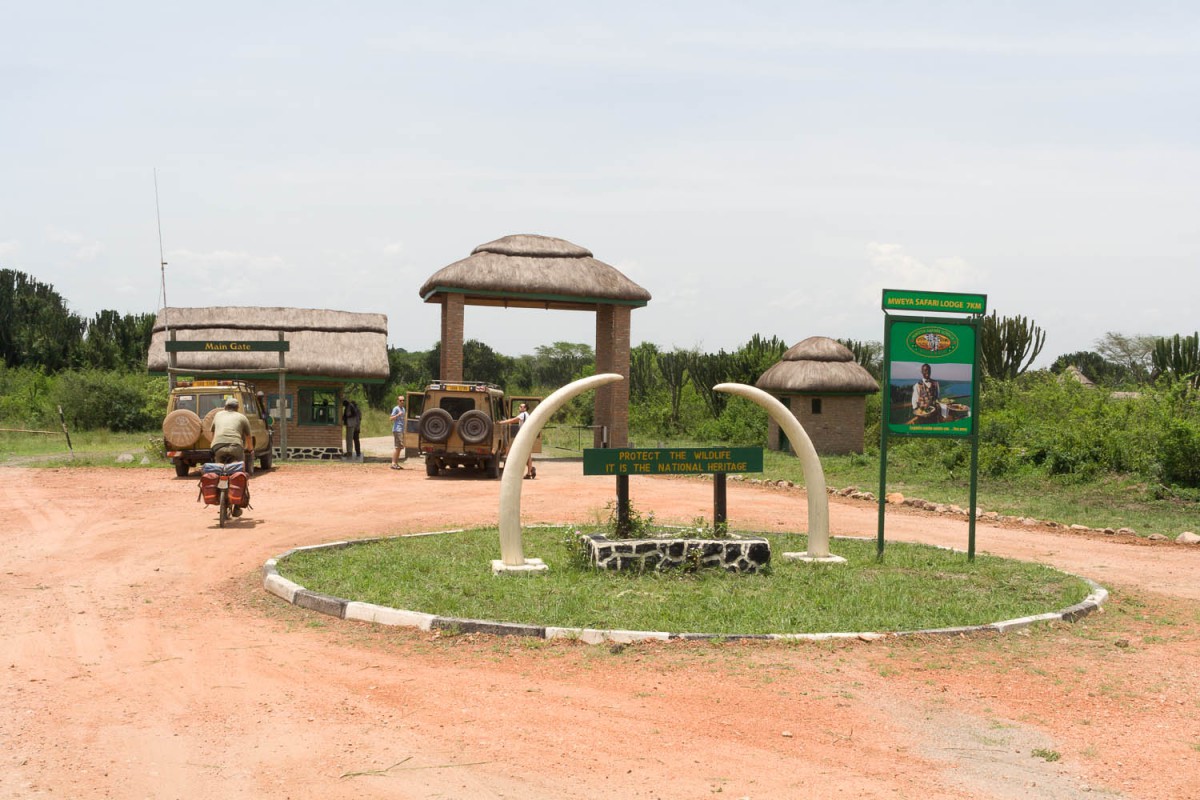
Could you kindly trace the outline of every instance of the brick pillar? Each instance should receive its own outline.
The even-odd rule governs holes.
[[[595,342],[596,374],[614,372],[613,350],[614,306],[603,304],[596,307],[596,337]],[[594,426],[608,426],[610,445],[611,441],[613,391],[612,384],[596,388],[594,400]],[[603,447],[603,430],[598,427],[594,431],[594,447]]]
[[[612,365],[611,371],[623,376],[625,380],[608,385],[611,392],[610,401],[611,424],[610,433],[610,447],[624,447],[629,444],[630,355],[631,306],[615,306],[613,311],[614,317],[613,326]]]
[[[444,381],[460,381],[464,380],[463,367],[464,313],[465,299],[463,294],[450,293],[445,295],[442,302],[441,330],[440,373],[439,378]]]

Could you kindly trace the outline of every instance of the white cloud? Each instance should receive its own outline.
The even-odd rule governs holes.
[[[985,273],[958,256],[948,256],[934,259],[928,262],[908,253],[902,244],[872,242],[867,245],[866,250],[869,267],[866,280],[863,284],[864,300],[870,298],[872,302],[880,301],[883,289],[903,289],[933,291],[977,291],[984,283]]]
[[[104,244],[97,240],[90,240],[82,234],[48,225],[45,230],[45,239],[51,243],[66,245],[72,248],[71,255],[76,261],[94,261],[104,250]]]

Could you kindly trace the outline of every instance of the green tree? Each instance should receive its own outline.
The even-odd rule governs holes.
[[[867,370],[876,379],[880,378],[882,369],[882,343],[878,341],[859,341],[851,339],[837,339],[838,342],[847,347],[854,356],[856,362]]]
[[[542,386],[560,387],[582,376],[587,368],[594,366],[595,356],[592,347],[581,343],[555,342],[551,345],[535,347],[533,381]]]
[[[742,381],[744,363],[740,363],[737,355],[726,352],[722,349],[715,354],[694,352],[689,354],[687,360],[687,371],[695,390],[703,400],[713,418],[719,418],[729,399],[729,394],[716,391],[713,387],[721,383]]]
[[[630,349],[630,396],[633,401],[643,401],[652,396],[660,384],[658,373],[657,359],[660,351],[657,346],[649,342],[644,342]]]
[[[730,380],[752,386],[766,370],[778,362],[788,347],[784,341],[774,336],[767,338],[756,334],[735,352],[735,373]]]
[[[1061,374],[1068,366],[1074,366],[1087,378],[1097,384],[1107,386],[1115,386],[1127,379],[1128,371],[1124,366],[1109,361],[1099,354],[1093,351],[1080,351],[1075,353],[1060,355],[1050,367],[1050,371],[1055,374]]]
[[[1128,378],[1136,383],[1143,383],[1149,381],[1154,348],[1158,337],[1152,335],[1140,334],[1128,335],[1115,332],[1108,332],[1095,342],[1095,350],[1108,361],[1121,365],[1127,370]]]
[[[680,410],[683,392],[688,382],[690,359],[694,354],[676,349],[670,352],[656,354],[655,361],[661,381],[667,392],[670,403],[670,412],[669,421],[673,427],[678,428],[680,424]]]
[[[1024,317],[1001,317],[994,312],[981,320],[979,346],[984,373],[989,377],[1001,380],[1011,380],[1024,373],[1040,353],[1045,342],[1045,335],[1041,328]]]
[[[141,314],[124,314],[111,310],[102,310],[86,321],[84,337],[78,351],[78,366],[107,370],[140,370],[145,368],[155,315],[149,313]]]
[[[474,339],[468,339],[463,344],[463,376],[465,380],[492,383],[506,388],[509,376],[513,370],[514,360],[497,352],[487,345]],[[439,341],[424,357],[424,366],[429,375],[441,379],[440,370],[440,362],[441,342]]]
[[[64,300],[50,285],[42,283],[24,273],[8,269],[0,269],[0,354],[7,366],[41,366],[51,373],[70,366],[72,357],[80,345],[85,327],[81,317],[69,311]]]
[[[1200,388],[1200,332],[1185,337],[1175,334],[1171,339],[1163,338],[1157,339],[1152,354],[1152,363],[1157,374],[1167,376],[1170,380],[1185,382],[1196,388]]]

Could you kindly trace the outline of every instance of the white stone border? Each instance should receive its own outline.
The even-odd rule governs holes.
[[[892,632],[842,632],[775,634],[727,634],[687,633],[569,628],[446,617],[349,600],[313,592],[281,576],[277,569],[277,563],[295,553],[311,550],[341,548],[400,537],[373,537],[294,548],[266,561],[262,569],[264,589],[291,604],[339,618],[392,626],[413,627],[425,631],[449,629],[464,633],[528,636],[545,639],[572,639],[588,644],[681,640],[753,640],[820,641],[855,639],[867,641],[922,635],[952,636],[978,632],[1006,633],[1046,621],[1076,621],[1100,609],[1108,597],[1107,589],[1088,578],[1063,572],[1087,582],[1091,590],[1088,596],[1079,603],[1062,610],[980,625]],[[462,532],[463,529],[417,533],[410,536],[426,536]]]

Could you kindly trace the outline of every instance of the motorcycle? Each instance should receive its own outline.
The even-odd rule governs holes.
[[[241,516],[241,509],[250,507],[249,501],[248,476],[245,470],[245,464],[239,461],[226,464],[214,463],[206,463],[202,467],[199,485],[200,493],[198,499],[202,499],[205,505],[218,505],[219,526],[224,528],[230,516]]]

